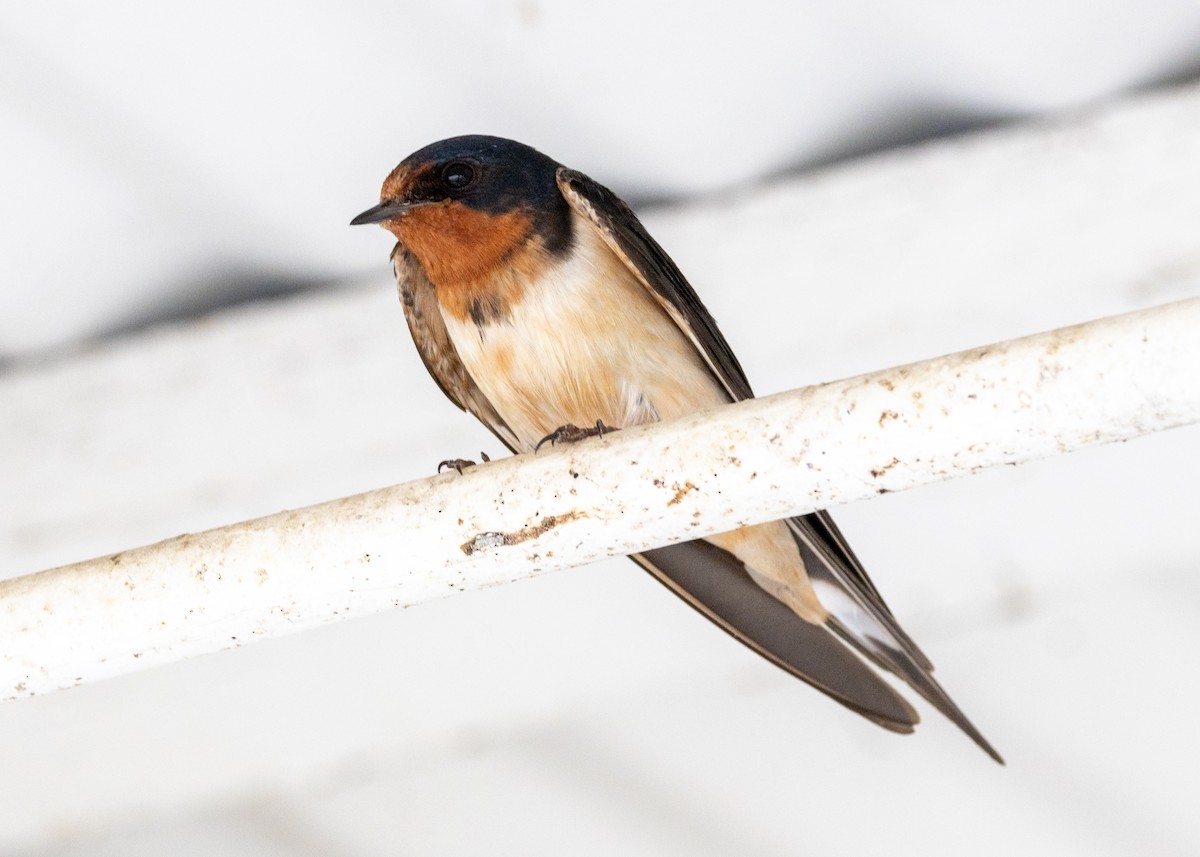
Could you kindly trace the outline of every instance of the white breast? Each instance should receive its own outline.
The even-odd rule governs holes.
[[[599,418],[608,426],[619,427],[675,417],[729,400],[689,341],[648,292],[583,219],[575,217],[575,245],[566,259],[549,267],[536,282],[530,283],[506,319],[481,325],[444,314],[448,332],[464,364],[493,406],[527,448],[555,429],[567,423],[589,427]]]

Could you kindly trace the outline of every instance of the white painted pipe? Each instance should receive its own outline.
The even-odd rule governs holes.
[[[367,493],[0,582],[0,699],[37,694],[347,618],[714,533],[976,472],[1200,421],[1200,302],[1197,298],[710,411],[677,422],[627,430],[598,439]]]

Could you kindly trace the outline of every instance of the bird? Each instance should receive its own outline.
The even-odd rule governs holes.
[[[351,225],[380,224],[397,239],[390,257],[409,332],[429,374],[453,404],[477,417],[512,453],[532,453],[544,442],[571,441],[615,429],[677,418],[693,412],[754,397],[746,375],[715,321],[683,274],[623,200],[600,183],[522,143],[494,136],[468,135],[441,140],[413,152],[386,176],[378,203],[352,219]],[[913,705],[881,675],[891,672],[955,724],[997,763],[1004,761],[934,678],[932,663],[899,624],[827,511],[817,512],[638,553],[631,558],[712,622],[768,660],[886,730],[910,734],[920,719]],[[460,468],[470,461],[442,462]]]

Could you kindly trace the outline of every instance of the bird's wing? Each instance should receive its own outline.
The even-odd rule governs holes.
[[[976,741],[992,758],[1000,758],[932,677],[932,664],[901,628],[827,512],[821,511],[787,521],[818,596],[832,617],[827,627],[817,629],[834,643],[830,630],[875,664],[898,675]],[[695,346],[734,402],[754,396],[741,366],[708,311],[672,260],[619,197],[581,172],[560,168],[557,173],[558,188],[572,209],[593,226],[604,242],[628,267]],[[782,628],[777,611],[761,609],[762,600],[754,609],[731,609],[734,599],[749,599],[753,590],[734,583],[726,593],[699,585],[708,577],[668,570],[666,566],[681,570],[685,563],[668,557],[662,552],[689,550],[691,562],[709,567],[710,573],[716,563],[735,568],[748,580],[740,563],[732,555],[681,545],[646,553],[638,560],[671,588],[735,636],[831,696],[876,721],[911,725],[917,721],[870,707],[884,699],[859,674],[849,670],[841,680],[836,670],[814,674],[814,663],[829,655],[830,646],[808,632],[809,643],[820,648],[804,663],[787,640],[799,630]]]
[[[749,383],[736,357],[696,293],[664,250],[648,233],[626,203],[606,188],[578,171],[560,167],[557,172],[558,187],[569,205],[595,227],[604,241],[635,275],[704,357],[714,375],[725,388],[734,402],[754,397]]]
[[[517,440],[515,434],[497,413],[463,364],[451,340],[440,311],[433,286],[416,257],[398,242],[391,255],[399,293],[405,317],[418,353],[431,376],[446,396],[461,409],[468,411],[483,423],[512,451],[516,452]]]

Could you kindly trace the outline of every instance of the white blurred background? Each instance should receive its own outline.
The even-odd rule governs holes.
[[[733,5],[549,2],[114,3],[0,4],[0,277],[0,578],[427,474],[439,460],[496,444],[439,396],[409,345],[389,275],[387,235],[345,224],[375,200],[383,175],[412,149],[454,133],[493,133],[522,139],[628,197],[704,296],[761,392],[772,392],[1200,293],[1200,89],[1200,6],[1193,2],[744,2]],[[0,853],[20,855],[703,854],[1194,854],[1200,851],[1194,725],[1200,705],[1200,528],[1196,527],[1197,430],[1191,429],[882,499],[837,514],[895,612],[934,659],[949,690],[1010,762],[999,770],[931,711],[914,737],[886,735],[740,649],[622,560],[601,564],[0,707]]]

